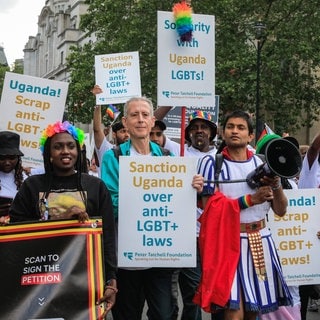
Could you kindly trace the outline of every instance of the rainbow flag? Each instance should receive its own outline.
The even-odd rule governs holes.
[[[107,115],[112,119],[114,120],[118,117],[121,112],[113,105],[109,105],[107,109],[106,110]]]

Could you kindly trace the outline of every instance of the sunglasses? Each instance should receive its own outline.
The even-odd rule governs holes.
[[[150,136],[156,135],[157,137],[161,137],[163,133],[161,132],[150,132]]]

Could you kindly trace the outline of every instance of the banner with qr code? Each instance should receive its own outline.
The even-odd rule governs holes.
[[[81,320],[96,320],[103,314],[102,306],[96,306],[96,301],[103,296],[103,287],[104,283],[102,249],[102,222],[100,218],[90,220],[84,223],[73,220],[12,224],[0,227],[0,283],[1,319],[35,320],[40,319],[70,320],[74,319]]]

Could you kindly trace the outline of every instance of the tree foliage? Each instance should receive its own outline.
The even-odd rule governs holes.
[[[18,62],[20,61],[19,60],[17,61],[16,61],[13,63],[12,70],[11,72],[19,74],[23,74],[23,64]]]
[[[0,65],[0,98],[2,94],[3,86],[4,82],[5,74],[7,71],[10,71],[10,68],[8,66],[4,66]]]
[[[261,118],[271,124],[277,133],[290,129],[290,133],[301,126],[309,125],[319,117],[319,79],[320,45],[318,27],[320,19],[317,0],[260,0],[256,1],[242,0],[202,0],[191,2],[194,13],[199,14],[214,15],[216,21],[215,48],[216,70],[216,92],[220,97],[220,114],[240,108],[254,113],[256,106],[257,70],[257,51],[254,24],[260,20],[267,26],[262,39],[260,85]],[[81,18],[81,28],[89,34],[96,33],[97,42],[88,44],[81,48],[75,48],[69,58],[69,66],[71,73],[69,104],[69,111],[75,121],[90,122],[92,113],[91,109],[94,103],[90,90],[94,84],[94,55],[132,51],[139,51],[142,88],[143,94],[156,101],[157,79],[157,11],[172,11],[173,1],[129,0],[87,0],[89,7],[88,12]]]
[[[11,72],[21,74],[23,74],[23,66],[20,64],[19,64],[14,63],[11,71],[9,66],[6,66],[0,65],[0,98],[2,94],[2,93],[5,76],[6,72]]]

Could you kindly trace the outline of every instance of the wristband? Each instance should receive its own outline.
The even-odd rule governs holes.
[[[250,207],[254,205],[252,202],[252,198],[251,194],[249,194],[238,198],[238,202],[240,207],[240,209],[245,209]]]
[[[101,107],[101,105],[96,105],[95,104],[94,109],[97,109]]]

